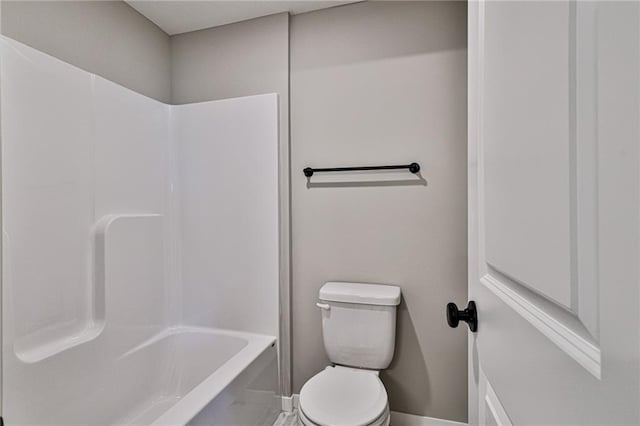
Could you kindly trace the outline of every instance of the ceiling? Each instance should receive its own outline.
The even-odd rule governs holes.
[[[243,0],[225,1],[162,0],[125,0],[128,4],[157,25],[168,34],[172,35],[231,23],[282,12],[287,12],[295,14],[356,2],[357,1],[334,1],[330,0],[320,1],[272,1],[268,0],[252,1]]]

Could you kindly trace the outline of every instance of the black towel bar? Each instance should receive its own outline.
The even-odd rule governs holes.
[[[372,166],[343,167],[335,168],[314,168],[308,167],[303,169],[303,172],[306,177],[311,177],[316,172],[327,172],[350,171],[356,171],[379,170],[407,169],[412,173],[418,173],[420,170],[420,165],[414,161],[413,163],[405,165]]]

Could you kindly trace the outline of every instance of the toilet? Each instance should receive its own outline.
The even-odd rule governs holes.
[[[332,364],[306,382],[300,391],[298,415],[301,424],[307,426],[389,426],[390,414],[386,389],[379,377],[379,371],[388,367],[393,357],[395,344],[396,309],[401,297],[400,287],[388,285],[339,282],[326,282],[320,290],[318,306],[322,313],[322,324],[324,347]]]

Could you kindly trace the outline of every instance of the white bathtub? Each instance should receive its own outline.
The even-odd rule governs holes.
[[[123,424],[182,425],[188,424],[229,425],[272,424],[280,410],[277,394],[277,355],[274,337],[231,331],[194,327],[177,327],[164,331],[123,355],[123,358],[138,358],[150,363],[164,365],[168,370],[162,376],[164,383],[160,384],[152,378],[146,384],[156,388],[155,395],[143,394],[133,410],[116,423]]]
[[[140,344],[129,346],[123,345],[124,330],[106,329],[95,339],[33,363],[25,362],[9,352],[5,352],[9,375],[5,378],[16,384],[18,378],[29,385],[10,388],[6,393],[4,416],[5,424],[126,425],[257,425],[272,424],[280,411],[281,405],[278,396],[277,352],[274,337],[270,336],[200,327],[173,327],[160,331]]]

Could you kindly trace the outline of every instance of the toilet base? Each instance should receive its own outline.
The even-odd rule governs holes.
[[[386,406],[384,413],[373,422],[366,426],[390,426],[390,411],[388,405]],[[301,426],[329,426],[327,425],[320,425],[312,421],[305,416],[303,411],[299,407],[298,412],[298,416],[299,422]]]

